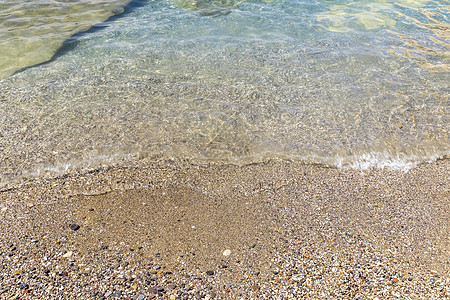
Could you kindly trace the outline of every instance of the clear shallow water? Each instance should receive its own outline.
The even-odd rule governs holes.
[[[121,162],[172,156],[203,162],[211,161],[245,163],[272,158],[285,158],[335,166],[363,169],[371,167],[408,169],[420,163],[449,155],[449,26],[448,1],[297,1],[191,2],[177,1],[132,2],[121,16],[115,17],[87,32],[70,38],[49,63],[27,69],[0,81],[0,182],[5,183],[38,176],[50,176]]]
[[[104,21],[110,16],[123,12],[123,7],[130,0],[80,0],[76,1],[52,0],[35,0],[31,1],[9,0],[0,2],[0,79],[4,78],[23,68],[50,60],[55,52],[60,48],[65,40],[78,32],[84,31],[96,24]]]

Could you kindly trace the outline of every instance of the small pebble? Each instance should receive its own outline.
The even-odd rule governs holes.
[[[72,230],[76,231],[81,227],[79,225],[75,224],[70,224],[70,226],[69,226]]]
[[[231,250],[227,249],[223,252],[224,257],[225,256],[229,256],[231,254]]]
[[[19,287],[20,289],[24,290],[29,288],[29,285],[25,283],[21,283]]]
[[[210,276],[214,275],[214,271],[210,271],[212,270],[208,271],[207,270],[206,275]]]
[[[64,258],[68,258],[72,256],[73,254],[73,252],[71,251],[69,251],[62,256]]]

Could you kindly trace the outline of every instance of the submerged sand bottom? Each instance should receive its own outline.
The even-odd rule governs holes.
[[[442,160],[431,164],[425,164],[408,172],[377,170],[364,172],[340,170],[285,161],[275,161],[244,166],[217,165],[197,166],[181,161],[167,161],[150,163],[141,166],[117,168],[44,181],[35,181],[0,192],[1,283],[0,298],[47,299],[281,299],[317,298],[394,299],[447,299],[450,294],[450,228],[450,160]]]

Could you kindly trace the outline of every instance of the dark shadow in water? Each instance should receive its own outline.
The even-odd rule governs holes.
[[[139,8],[143,7],[149,3],[148,0],[131,0],[129,4],[124,7],[124,11],[121,13],[110,17],[106,20],[104,22],[93,25],[89,30],[77,33],[71,37],[64,41],[63,45],[54,55],[47,63],[52,61],[72,50],[78,45],[79,41],[79,37],[89,34],[97,32],[102,30],[105,28],[109,27],[109,23],[113,22],[124,17]]]
[[[104,22],[93,25],[90,29],[75,34],[69,38],[64,41],[62,46],[57,50],[50,60],[37,64],[31,66],[27,66],[13,73],[16,74],[33,67],[40,66],[47,64],[53,61],[76,48],[79,42],[79,37],[100,31],[108,27],[110,22],[113,22],[119,19],[124,17],[139,8],[143,7],[149,3],[148,0],[131,0],[127,5],[123,7],[124,11],[116,15],[111,16],[106,20]]]

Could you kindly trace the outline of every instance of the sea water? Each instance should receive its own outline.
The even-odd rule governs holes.
[[[421,163],[446,157],[450,154],[449,69],[449,2],[444,0],[359,1],[303,0],[161,0],[117,1],[95,0],[73,1],[37,0],[33,1],[0,1],[0,143],[0,185],[42,176],[55,176],[114,164],[173,157],[201,163],[213,162],[242,164],[280,158],[345,168],[387,168],[407,170]]]

